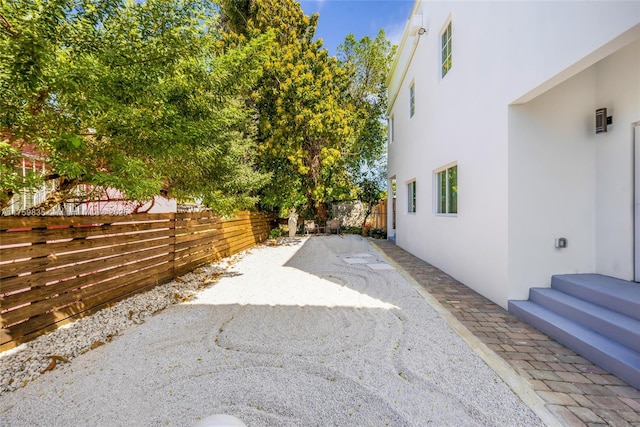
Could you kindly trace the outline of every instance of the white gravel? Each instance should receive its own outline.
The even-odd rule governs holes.
[[[358,236],[316,236],[277,246],[262,246],[242,255],[227,266],[213,265],[145,294],[137,296],[0,356],[0,425],[5,426],[122,426],[191,425],[216,412],[234,415],[250,426],[486,426],[542,426],[539,419],[445,322],[404,278],[364,239]],[[42,375],[53,354],[70,359]],[[173,305],[151,317],[150,313],[197,292],[189,302]],[[106,343],[89,350],[96,341]]]

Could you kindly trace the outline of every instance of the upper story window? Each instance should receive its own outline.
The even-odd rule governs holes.
[[[445,29],[441,35],[442,51],[442,78],[446,75],[451,68],[452,64],[452,24],[450,20]]]
[[[448,166],[435,171],[436,201],[436,214],[457,214],[458,210],[457,195],[458,197],[457,168],[457,164]]]
[[[415,84],[412,82],[409,88],[409,113],[410,117],[413,117],[415,112]]]
[[[415,213],[416,211],[416,181],[414,180],[407,184],[408,206],[408,213]]]
[[[388,127],[389,137],[388,135],[389,142],[393,142],[394,140],[394,120],[393,116],[392,116],[388,118]]]

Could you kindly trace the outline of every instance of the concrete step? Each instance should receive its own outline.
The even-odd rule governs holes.
[[[640,284],[597,274],[569,274],[567,275],[555,275],[552,277],[551,288],[620,313],[638,320],[640,320]]]
[[[600,334],[536,303],[531,301],[509,301],[509,312],[539,330],[543,332],[587,359],[613,374],[634,387],[640,389],[640,353]]]
[[[640,321],[626,315],[575,297],[551,288],[531,288],[529,300],[563,316],[635,351],[640,353]]]

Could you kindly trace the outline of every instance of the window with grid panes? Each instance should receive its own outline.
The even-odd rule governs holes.
[[[442,46],[442,78],[446,75],[451,68],[452,64],[452,26],[451,22],[449,22],[441,36]]]
[[[458,205],[457,201],[458,191],[457,175],[458,169],[457,165],[454,165],[435,172],[436,184],[436,213],[441,214],[458,214]]]

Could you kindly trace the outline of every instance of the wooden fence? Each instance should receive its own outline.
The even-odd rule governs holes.
[[[387,229],[387,201],[383,200],[373,207],[368,223],[371,228]]]
[[[136,293],[169,281],[199,266],[242,251],[266,239],[269,233],[272,216],[262,213],[240,212],[235,219],[224,220],[210,213],[164,214],[144,214],[124,216],[18,217],[0,217],[0,351],[6,350],[83,316],[87,315]]]

